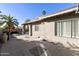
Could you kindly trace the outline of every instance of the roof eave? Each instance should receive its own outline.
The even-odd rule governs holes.
[[[58,12],[54,14],[49,15],[47,16],[41,17],[37,20],[31,21],[25,24],[28,24],[40,21],[45,19],[48,18],[56,16],[61,15],[65,13],[67,13],[75,11],[75,13],[78,9],[78,6],[74,6],[76,7],[71,8]]]

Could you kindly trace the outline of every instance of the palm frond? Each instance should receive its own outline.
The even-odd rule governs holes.
[[[15,20],[12,16],[8,15],[10,16],[4,15],[0,15],[1,18],[0,19],[2,19],[0,24],[2,25],[2,24],[6,23],[6,25],[8,25],[9,27],[13,27],[15,26],[13,25],[18,26],[19,23],[18,22],[16,18]]]
[[[5,21],[1,22],[0,21],[0,26],[1,26],[5,23],[7,22]]]

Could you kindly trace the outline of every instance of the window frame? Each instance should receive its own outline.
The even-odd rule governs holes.
[[[34,27],[35,27],[35,31],[39,31],[39,25],[36,24]]]

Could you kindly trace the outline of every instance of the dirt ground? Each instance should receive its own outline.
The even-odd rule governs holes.
[[[63,46],[63,44],[59,43],[50,42],[46,41],[44,41],[37,39],[39,40],[33,40],[36,38],[29,37],[25,35],[19,35],[17,36],[11,36],[9,41],[6,43],[2,45],[0,43],[0,55],[3,56],[75,56],[79,55],[79,49],[78,51],[79,48],[76,49],[78,50],[73,50],[69,48]]]

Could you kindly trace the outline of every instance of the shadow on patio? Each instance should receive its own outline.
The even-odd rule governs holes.
[[[69,48],[63,46],[63,44],[60,43],[48,42],[48,41],[28,41],[28,40],[17,39],[16,37],[11,37],[11,39],[8,42],[2,45],[2,48],[0,46],[1,50],[0,49],[1,53],[3,53],[3,54],[1,54],[2,56],[73,56],[73,55],[79,55],[79,51],[76,51],[76,50],[72,50]],[[28,37],[27,39],[29,39]],[[4,54],[5,53],[5,54]]]

